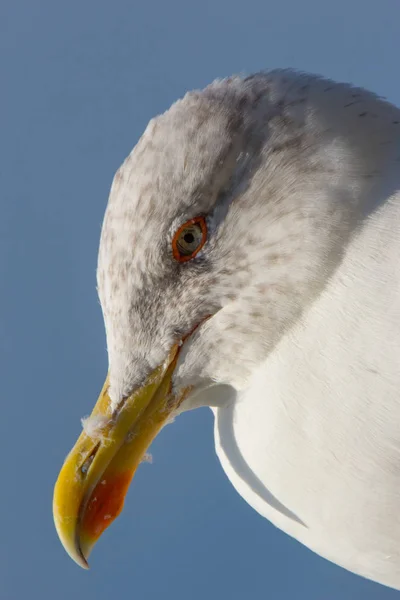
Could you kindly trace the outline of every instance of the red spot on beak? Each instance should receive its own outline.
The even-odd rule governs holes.
[[[134,473],[133,471],[127,471],[107,478],[107,476],[98,483],[91,497],[87,506],[81,523],[81,527],[84,532],[93,539],[98,539],[105,530],[119,515],[123,508],[125,497]]]

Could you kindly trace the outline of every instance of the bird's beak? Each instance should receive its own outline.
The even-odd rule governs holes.
[[[66,459],[55,486],[53,504],[53,512],[56,529],[64,548],[75,562],[84,568],[88,568],[87,559],[96,541],[122,510],[125,496],[132,478],[147,449],[172,412],[183,399],[184,393],[178,398],[171,393],[171,380],[179,352],[179,346],[175,345],[166,363],[156,368],[141,388],[136,390],[112,412],[107,379],[90,418],[93,423],[99,423],[99,428],[89,435],[83,431],[74,447]]]

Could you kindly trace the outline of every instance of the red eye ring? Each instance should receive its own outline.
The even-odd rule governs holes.
[[[174,236],[172,242],[172,248],[174,259],[181,263],[189,261],[195,257],[205,244],[207,237],[207,225],[204,217],[200,216],[201,217],[196,217],[188,221],[179,227]],[[194,238],[191,243],[183,241],[183,236],[189,234]]]

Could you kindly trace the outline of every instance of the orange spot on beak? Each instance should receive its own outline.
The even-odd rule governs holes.
[[[126,494],[133,476],[134,470],[111,475],[108,478],[106,473],[104,478],[99,482],[93,492],[85,511],[81,524],[82,529],[92,540],[97,540],[112,522],[118,517],[122,510]]]

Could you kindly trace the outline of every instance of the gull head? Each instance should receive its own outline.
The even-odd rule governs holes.
[[[206,380],[232,383],[231,379],[245,376],[246,367],[232,364],[234,348],[240,346],[240,336],[227,333],[236,321],[245,329],[245,314],[237,315],[240,295],[255,293],[250,284],[257,261],[262,260],[257,242],[262,234],[261,215],[251,208],[253,179],[260,166],[260,149],[266,138],[269,106],[265,101],[265,81],[249,82],[236,78],[215,83],[203,91],[189,93],[162,115],[151,121],[139,142],[115,176],[106,213],[101,237],[98,268],[98,288],[105,321],[109,359],[109,395],[114,406],[142,383],[156,367],[165,361],[175,344],[182,344],[173,377],[173,388],[194,386]],[[220,342],[227,334],[230,352],[225,352]],[[279,252],[270,244],[270,254]],[[248,209],[243,216],[243,203]]]
[[[211,392],[220,384],[238,390],[245,388],[253,373],[320,290],[340,257],[340,251],[354,226],[354,209],[372,186],[371,165],[378,166],[377,147],[383,162],[389,128],[373,120],[365,128],[366,118],[371,105],[378,114],[380,103],[372,94],[287,70],[247,77],[235,77],[215,82],[201,91],[190,92],[164,114],[152,120],[136,146],[115,175],[102,228],[97,275],[99,295],[105,323],[109,361],[108,377],[92,414],[62,468],[55,488],[53,508],[56,528],[67,551],[76,562],[86,568],[88,555],[103,531],[120,513],[130,481],[152,440],[172,416],[195,405],[201,391],[199,404],[212,404],[219,395]]]

